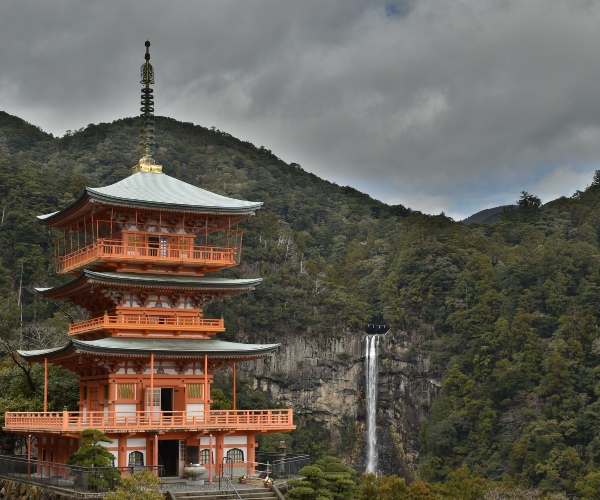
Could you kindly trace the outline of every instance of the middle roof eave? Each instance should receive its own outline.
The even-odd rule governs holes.
[[[110,272],[98,272],[83,270],[75,279],[52,288],[35,288],[40,293],[46,297],[58,298],[65,293],[69,294],[73,290],[85,285],[94,283],[107,285],[116,284],[123,286],[157,288],[161,289],[170,288],[178,290],[228,290],[249,291],[262,282],[262,278],[242,279],[215,278],[207,277],[183,276],[164,274],[122,273]]]

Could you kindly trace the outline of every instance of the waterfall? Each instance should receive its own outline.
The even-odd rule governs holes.
[[[377,443],[376,424],[377,402],[378,376],[378,355],[379,335],[366,335],[366,342],[365,368],[366,384],[367,427],[367,459],[366,472],[376,472],[378,464]]]

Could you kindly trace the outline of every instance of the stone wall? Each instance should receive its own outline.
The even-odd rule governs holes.
[[[80,497],[65,492],[61,492],[48,489],[41,485],[30,483],[18,482],[14,480],[0,477],[0,499],[5,500],[73,500]],[[84,498],[101,498],[100,496],[96,497],[87,496]]]

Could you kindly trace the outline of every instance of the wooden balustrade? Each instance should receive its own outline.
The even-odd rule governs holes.
[[[288,431],[294,429],[292,413],[292,409],[279,409],[275,410],[225,410],[193,411],[189,412],[181,411],[160,412],[156,411],[139,411],[105,412],[101,411],[73,412],[66,411],[58,412],[6,412],[4,432],[26,432],[30,433],[41,432],[55,433],[80,432],[89,428],[96,428],[108,433],[120,433],[167,430],[172,431],[192,431],[196,432],[229,430],[262,431]]]
[[[175,316],[149,316],[121,314],[114,316],[104,316],[72,324],[69,325],[69,335],[77,335],[88,332],[97,330],[113,328],[120,328],[124,330],[148,330],[169,331],[173,330],[182,331],[190,331],[204,333],[215,333],[225,331],[224,319],[210,319],[197,317]]]
[[[99,260],[110,260],[122,262],[158,262],[168,264],[194,264],[221,267],[233,266],[239,264],[239,249],[235,247],[207,246],[194,246],[170,245],[164,248],[119,240],[113,240],[99,239],[91,244],[76,251],[58,257],[58,272],[65,273]]]

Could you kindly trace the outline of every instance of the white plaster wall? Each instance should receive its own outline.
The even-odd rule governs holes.
[[[243,444],[247,445],[247,436],[241,436],[237,435],[239,436],[224,436],[224,445],[228,445],[231,444],[235,445],[239,445],[241,446]],[[235,447],[240,447],[238,446],[232,446]]]
[[[135,416],[136,412],[136,404],[132,403],[134,404],[115,404],[115,411],[119,413],[120,416]]]
[[[190,417],[203,417],[204,415],[204,404],[202,403],[187,403],[186,406],[187,416]]]
[[[127,447],[130,448],[138,448],[141,450],[146,448],[146,439],[144,438],[128,438],[127,441]]]

